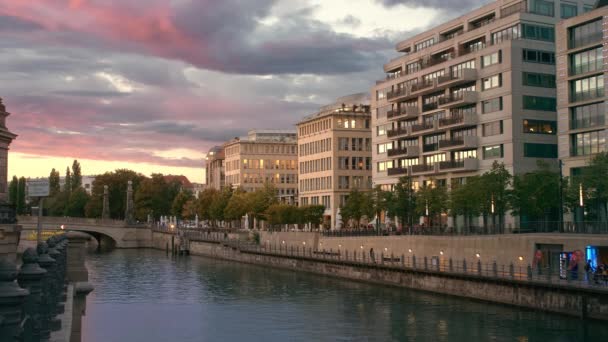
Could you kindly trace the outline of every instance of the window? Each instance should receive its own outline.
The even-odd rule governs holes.
[[[503,106],[502,105],[502,97],[499,97],[491,99],[483,101],[482,102],[482,113],[485,114],[502,110]]]
[[[377,149],[378,153],[386,153],[387,151],[392,149],[392,143],[382,143],[384,144],[379,144],[377,145]]]
[[[477,152],[476,148],[471,150],[457,151],[451,153],[451,160],[456,161],[463,161],[464,159],[471,158],[477,158]]]
[[[529,143],[524,143],[524,157],[537,158],[557,158],[557,144]]]
[[[541,15],[553,17],[554,15],[554,4],[552,1],[540,0],[533,0],[531,4],[530,12],[533,13]]]
[[[601,46],[596,48],[576,53],[569,56],[569,75],[575,75],[588,72],[599,71],[603,69],[603,50]]]
[[[554,27],[541,26],[528,24],[521,24],[522,28],[521,29],[523,37],[527,39],[539,40],[543,41],[554,42],[555,38]]]
[[[594,154],[606,151],[606,130],[599,130],[601,131],[596,131],[580,133],[572,135],[571,148],[571,152],[572,156],[578,156]]]
[[[443,69],[429,74],[423,75],[422,78],[423,84],[428,84],[432,82],[435,79],[439,77],[444,75],[444,71]]]
[[[418,165],[419,163],[419,159],[417,158],[409,158],[407,159],[401,159],[399,162],[400,167],[405,168],[410,167],[408,166]]]
[[[602,17],[600,19],[590,22],[568,29],[568,46],[570,49],[579,47],[587,45],[594,43],[601,43],[602,37]]]
[[[523,119],[523,133],[540,134],[547,134],[556,135],[556,121],[539,120]]]
[[[475,60],[470,60],[465,62],[464,62],[450,67],[450,74],[453,78],[457,78],[462,76],[462,71],[465,69],[475,69]]]
[[[491,40],[492,44],[496,44],[513,39],[517,39],[521,37],[520,25],[518,24],[511,27],[492,33]]]
[[[322,203],[326,210],[331,208],[331,199],[330,201],[331,196],[322,196]]]
[[[433,38],[431,38],[415,44],[415,51],[419,51],[426,48],[431,46],[434,45],[435,41],[435,39]]]
[[[556,111],[556,98],[543,97],[523,95],[523,108],[533,110],[552,111]]]
[[[489,146],[485,146],[482,148],[483,154],[483,159],[491,159],[502,158],[503,156],[503,146],[504,145],[501,144],[497,145]]]
[[[420,63],[418,62],[414,62],[406,65],[406,70],[407,74],[410,74],[415,72],[421,69]]]
[[[446,156],[445,153],[440,153],[442,154],[438,154],[426,156],[424,160],[426,165],[433,165],[436,163],[438,163],[446,160]]]
[[[392,160],[390,161],[378,162],[377,164],[378,170],[379,172],[384,171],[393,167],[393,162]]]
[[[503,124],[502,119],[501,121],[497,121],[483,124],[482,128],[483,134],[484,137],[498,135],[503,134]]]
[[[338,187],[340,189],[349,189],[349,176],[339,176],[339,180]]]
[[[500,50],[488,55],[482,56],[482,67],[484,68],[493,65],[501,63],[501,50]]]
[[[445,132],[440,134],[431,135],[425,136],[423,138],[423,152],[437,151],[438,149],[440,139],[441,140],[445,140],[446,138]]]
[[[573,102],[588,100],[604,96],[604,74],[594,76],[580,79],[574,81],[570,81],[570,101]]]
[[[349,139],[347,138],[339,138],[339,150],[342,151],[348,151],[349,149]]]
[[[583,106],[575,107],[571,109],[570,123],[570,129],[586,128],[598,126],[605,124],[605,109],[604,102],[601,102]]]
[[[383,125],[378,125],[377,128],[377,136],[381,136],[386,135],[386,131],[392,128],[392,125],[390,124],[387,124]]]
[[[539,63],[544,64],[548,64],[555,65],[555,53],[547,51],[533,50],[527,49],[523,49],[523,60],[526,62]]]
[[[486,90],[499,87],[501,86],[502,80],[501,74],[497,74],[487,78],[482,78],[482,90]]]
[[[528,86],[538,87],[551,88],[556,88],[556,82],[555,75],[549,74],[534,73],[528,72],[523,72],[522,77],[523,85]]]
[[[565,19],[568,18],[573,17],[577,15],[577,6],[573,4],[567,4],[563,3],[560,5],[561,9],[561,18]]]

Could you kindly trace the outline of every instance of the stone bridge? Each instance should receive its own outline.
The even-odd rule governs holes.
[[[41,218],[43,232],[71,231],[78,231],[90,234],[96,239],[100,246],[120,248],[142,248],[151,246],[152,236],[152,232],[150,228],[145,225],[127,225],[123,220],[97,219],[62,217],[43,217]],[[37,216],[18,216],[18,224],[22,226],[21,240],[35,240],[37,228]]]

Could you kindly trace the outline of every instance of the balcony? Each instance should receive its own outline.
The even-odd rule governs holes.
[[[422,109],[423,112],[425,112],[437,109],[438,108],[438,104],[437,102],[433,102],[431,103],[423,104]]]
[[[397,137],[395,136],[405,135],[409,134],[409,131],[407,127],[399,127],[399,128],[388,130],[387,131],[387,136],[390,138]]]
[[[420,82],[412,85],[410,89],[410,93],[409,93],[412,97],[415,96],[425,95],[434,91],[435,91],[436,82],[436,78],[432,80],[427,82]]]
[[[447,75],[438,77],[437,80],[438,87],[450,87],[469,82],[476,81],[478,77],[477,69],[462,69],[459,73],[455,75],[451,73]]]
[[[429,164],[417,164],[419,165],[415,165],[411,166],[411,173],[414,174],[425,174],[434,173],[438,170],[437,165],[438,164],[427,165]]]
[[[456,128],[462,126],[472,126],[477,124],[477,114],[472,114],[468,113],[464,115],[454,115],[453,113],[451,117],[445,118],[439,120],[439,128]]]
[[[434,121],[429,123],[429,122],[417,124],[411,126],[411,133],[414,134],[421,134],[430,132],[436,130],[437,127],[437,123],[438,122]]]
[[[396,89],[391,91],[388,91],[386,96],[388,100],[393,100],[393,99],[401,97],[407,95],[407,88],[403,87],[403,88]]]
[[[439,99],[438,108],[452,108],[466,105],[471,104],[475,104],[477,101],[478,95],[476,91],[463,91],[456,93],[449,96],[445,97]]]
[[[595,43],[600,44],[602,43],[603,33],[603,32],[599,31],[601,32],[594,32],[590,34],[580,37],[576,39],[569,39],[568,45],[569,49],[573,49],[593,44]]]
[[[387,155],[390,157],[402,156],[407,157],[415,157],[419,156],[419,147],[417,146],[409,146],[405,148],[398,148],[392,149],[387,151]]]
[[[465,136],[463,137],[454,138],[447,140],[439,140],[439,149],[444,150],[452,150],[469,149],[478,148],[478,136]]]
[[[570,97],[570,102],[575,102],[591,100],[604,97],[605,93],[604,92],[603,83],[601,88],[592,89],[587,91],[577,92],[571,92]]]
[[[419,111],[418,107],[414,106],[407,106],[397,109],[391,110],[387,112],[387,118],[390,120],[396,120],[400,119],[413,118],[419,115]]]
[[[388,176],[405,175],[407,175],[407,168],[398,167],[396,168],[391,168],[387,169],[387,172]]]
[[[474,158],[467,158],[463,160],[459,160],[445,161],[439,163],[439,170],[442,171],[462,172],[469,171],[475,171],[479,169],[479,163],[478,159]]]
[[[570,129],[572,130],[590,128],[597,127],[605,125],[605,117],[602,113],[602,115],[595,115],[590,117],[570,120]]]

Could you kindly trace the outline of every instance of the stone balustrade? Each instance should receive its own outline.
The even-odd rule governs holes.
[[[88,273],[84,265],[85,242],[90,238],[87,234],[75,232],[65,234],[53,236],[41,243],[35,248],[29,248],[23,253],[21,266],[18,271],[16,263],[6,256],[0,258],[0,341],[14,341],[34,342],[41,341],[80,341],[81,318],[84,308],[86,295],[93,290],[88,281]],[[65,315],[67,302],[69,302],[71,315]],[[74,295],[68,299],[67,292]],[[68,326],[70,331],[65,331]]]

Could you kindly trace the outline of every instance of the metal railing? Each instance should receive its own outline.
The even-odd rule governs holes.
[[[362,247],[351,251],[342,248],[334,249],[323,249],[310,246],[279,243],[263,243],[259,244],[249,241],[231,240],[223,236],[215,235],[202,241],[216,243],[242,253],[250,253],[339,264],[353,266],[372,267],[387,270],[396,270],[422,272],[438,275],[464,277],[475,279],[499,280],[531,285],[552,286],[558,286],[570,288],[583,288],[608,291],[608,274],[599,272],[586,272],[580,267],[573,267],[560,269],[533,266],[523,260],[516,261],[509,264],[498,264],[494,261],[484,261],[492,257],[478,255],[470,259],[454,259],[444,254],[429,256],[416,255],[414,250],[410,249],[408,254],[397,255],[387,250],[383,251],[376,251]],[[370,230],[369,236],[376,235],[376,231]]]
[[[605,117],[603,113],[601,114],[603,115],[591,116],[591,117],[572,120],[570,122],[570,129],[575,130],[573,129],[588,128],[599,126],[603,126],[605,123]]]
[[[571,92],[570,97],[570,102],[574,102],[590,100],[598,98],[604,97],[604,93],[605,94],[603,85],[603,83],[601,88],[594,88],[596,89],[580,92]]]
[[[600,30],[600,32],[595,32],[581,37],[575,38],[577,39],[570,38],[568,42],[568,45],[570,49],[576,48],[588,45],[595,43],[601,43],[603,34]]]

